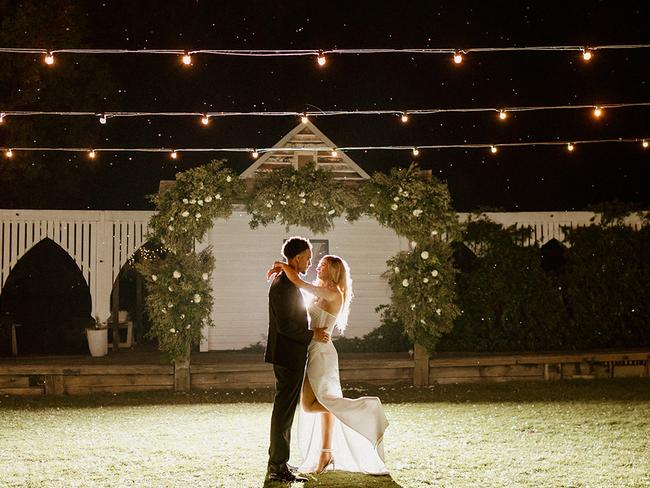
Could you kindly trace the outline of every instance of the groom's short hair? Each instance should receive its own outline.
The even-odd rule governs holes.
[[[305,238],[299,236],[295,236],[287,239],[284,243],[281,251],[283,256],[288,260],[289,260],[306,250],[313,248],[309,240]]]

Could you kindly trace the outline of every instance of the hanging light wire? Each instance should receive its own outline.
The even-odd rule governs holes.
[[[133,147],[129,148],[121,147],[91,148],[95,153],[125,153],[164,153],[219,152],[268,153],[299,152],[319,152],[330,153],[334,150],[343,152],[376,150],[389,151],[406,151],[413,152],[415,146],[417,150],[430,149],[438,150],[443,149],[482,149],[518,147],[553,146],[572,146],[592,144],[615,143],[642,143],[647,141],[650,137],[640,137],[638,138],[627,138],[584,140],[567,140],[524,142],[494,143],[435,144],[430,145],[420,144],[416,145],[358,146],[337,147],[333,148],[328,146],[284,147],[255,148],[249,147],[231,147],[179,148],[161,147],[157,148]],[[0,147],[0,151],[11,150],[15,152],[21,151],[44,152],[87,152],[91,149],[83,147]]]
[[[426,48],[402,48],[398,49],[386,48],[318,49],[281,49],[275,50],[265,49],[259,50],[245,49],[197,49],[193,50],[175,49],[109,49],[87,48],[62,48],[58,49],[36,48],[0,47],[0,53],[19,53],[55,54],[59,53],[82,54],[133,54],[191,56],[197,54],[229,56],[269,57],[294,56],[321,56],[331,54],[454,54],[461,52],[466,55],[470,53],[501,52],[569,51],[586,52],[609,50],[636,49],[645,49],[650,48],[650,44],[607,44],[605,45],[579,45],[480,47]]]
[[[244,116],[267,117],[300,117],[303,123],[307,123],[309,117],[316,117],[358,115],[398,115],[403,118],[413,115],[431,115],[449,113],[471,113],[490,112],[500,114],[522,112],[562,110],[578,110],[585,109],[594,110],[594,104],[582,104],[579,105],[523,106],[519,107],[431,108],[409,109],[404,111],[390,109],[368,110],[325,110],[296,112],[298,111],[237,111],[205,112],[187,112],[183,111],[175,112],[162,111],[158,112],[122,111],[112,112],[108,111],[100,113],[104,119],[122,117],[179,117],[188,116],[202,118]],[[5,119],[10,116],[59,116],[64,117],[87,116],[98,117],[98,111],[46,111],[2,110],[2,118]],[[650,102],[632,102],[624,103],[597,104],[597,108],[603,111],[607,109],[642,107],[650,107]]]

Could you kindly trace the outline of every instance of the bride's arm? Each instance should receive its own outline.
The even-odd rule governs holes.
[[[273,267],[267,273],[267,275],[275,273],[279,271],[283,271],[292,283],[298,287],[305,290],[314,295],[329,301],[335,301],[340,298],[340,292],[337,290],[322,286],[317,286],[302,280],[296,270],[284,263],[276,260]]]

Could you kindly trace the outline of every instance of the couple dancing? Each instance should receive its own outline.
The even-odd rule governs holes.
[[[327,469],[338,469],[376,474],[388,474],[384,462],[383,435],[388,424],[379,397],[366,397],[351,399],[343,397],[340,383],[337,352],[331,340],[331,335],[335,326],[342,332],[346,327],[352,293],[350,272],[346,262],[339,257],[330,255],[323,257],[317,265],[317,279],[313,284],[303,281],[300,276],[310,267],[312,255],[311,243],[305,238],[293,237],[285,242],[281,251],[287,262],[275,262],[267,274],[267,278],[274,277],[269,290],[269,328],[265,361],[273,364],[276,383],[276,392],[271,420],[269,456],[266,479],[289,482],[304,482],[308,480],[296,472],[322,472]],[[291,430],[296,408],[300,399],[297,435],[302,462],[298,468],[289,467]],[[300,289],[313,296],[306,308]]]

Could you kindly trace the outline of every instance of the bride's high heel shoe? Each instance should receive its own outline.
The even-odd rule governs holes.
[[[322,469],[316,471],[316,474],[321,474],[329,468],[333,470],[335,469],[335,462],[334,458],[331,454],[334,451],[331,449],[321,449],[321,453],[330,453],[330,459],[328,461],[322,468]]]

